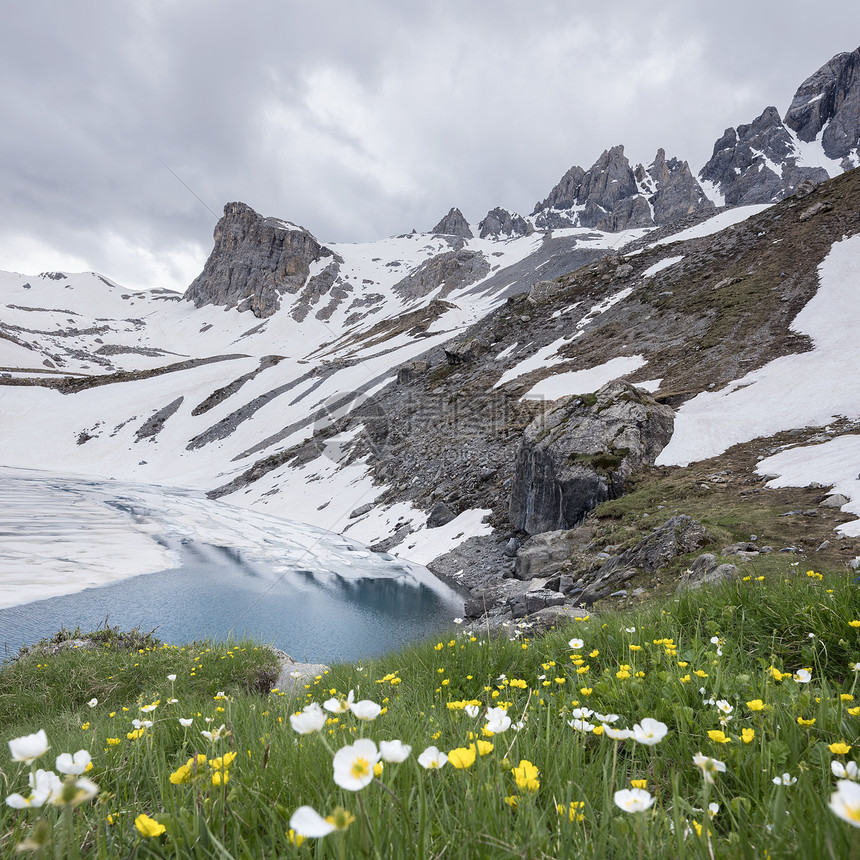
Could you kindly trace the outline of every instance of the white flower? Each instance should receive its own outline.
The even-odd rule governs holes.
[[[720,807],[719,803],[711,802],[708,806],[709,817],[713,818],[719,813]]]
[[[636,628],[634,625],[633,627],[625,628],[626,633],[631,633],[631,634],[636,632]]]
[[[693,763],[703,771],[704,778],[706,782],[713,784],[714,781],[713,776],[713,772],[726,772],[726,767],[724,763],[716,759],[705,756],[699,751],[693,758]]]
[[[614,795],[614,801],[617,806],[626,812],[631,813],[644,811],[650,808],[656,800],[646,789],[632,788],[634,789],[624,789],[616,791]]]
[[[225,730],[225,726],[223,723],[220,728],[209,731],[201,731],[201,735],[209,740],[214,741],[219,739],[223,736],[225,736],[230,733]]]
[[[524,728],[526,724],[526,720],[521,720],[511,725],[513,729],[518,732]]]
[[[318,703],[314,702],[304,707],[302,713],[290,715],[290,723],[293,730],[299,734],[308,734],[320,731],[325,724],[327,718]]]
[[[61,806],[76,806],[94,797],[98,794],[99,790],[98,786],[86,777],[80,776],[73,784],[73,788],[77,790],[72,793],[70,785],[64,785],[57,780],[59,787],[54,789],[51,794],[49,801],[52,805]]]
[[[147,728],[153,727],[153,721],[145,720],[133,719],[132,724],[136,729]]]
[[[290,672],[290,677],[294,679],[295,680],[301,679],[303,676],[301,671],[299,670],[292,670],[294,671]]]
[[[718,645],[720,644],[720,640],[718,636],[714,636],[710,638],[710,642],[713,644]]]
[[[799,669],[793,676],[794,680],[799,683],[809,683],[812,678],[810,671],[806,669]]]
[[[354,716],[358,719],[366,721],[374,721],[380,714],[383,708],[378,704],[369,700],[362,700],[348,705]]]
[[[352,791],[357,791],[365,787],[374,779],[374,765],[379,761],[380,753],[374,742],[368,739],[359,739],[354,744],[341,748],[335,755],[333,760],[334,780],[340,787]]]
[[[176,680],[177,676],[176,674],[168,674],[167,678],[168,678],[169,681],[173,682]]]
[[[398,763],[402,762],[411,754],[412,746],[404,744],[399,740],[393,740],[391,741],[380,741],[380,753],[383,761],[391,763]]]
[[[184,727],[188,727],[192,725],[193,723],[193,718],[183,719],[185,718],[179,718],[179,720],[180,724]]]
[[[611,714],[605,715],[597,712],[593,712],[593,716],[598,722],[605,723],[613,723],[620,719],[619,715],[615,714]]]
[[[97,706],[98,704],[98,699],[94,697],[87,703],[88,707],[93,708]]]
[[[855,761],[850,761],[845,765],[838,761],[832,759],[831,764],[832,774],[838,778],[846,778],[857,781],[858,779],[858,766]]]
[[[158,703],[154,703],[147,706],[141,707],[140,711],[144,713],[149,713],[153,711],[158,707]]]
[[[584,640],[577,638],[573,638],[568,642],[570,649],[578,650],[584,647]]]
[[[352,702],[353,691],[350,691],[349,700],[340,699],[333,697],[327,700],[323,704],[323,708],[330,713],[339,714],[348,711]]]
[[[300,806],[290,818],[289,827],[297,834],[307,838],[321,838],[331,833],[337,828],[321,816],[311,806]]]
[[[643,718],[640,723],[633,726],[633,736],[636,741],[640,743],[652,746],[660,742],[665,736],[668,730],[668,726],[660,721],[651,718]]]
[[[832,794],[829,803],[831,810],[839,817],[854,827],[860,827],[860,785],[850,780],[838,780],[837,785],[837,791]]]
[[[790,786],[797,782],[797,777],[793,777],[788,773],[784,773],[780,776],[777,776],[772,779],[772,782],[777,785]]]
[[[41,807],[54,792],[58,792],[63,786],[59,778],[53,771],[47,771],[39,769],[34,773],[29,773],[28,778],[32,794],[27,799],[17,792],[6,798],[6,804],[13,808],[20,809],[28,807]]]
[[[731,713],[734,709],[732,705],[728,701],[723,699],[724,700],[717,700],[715,704],[718,710],[727,715]]]
[[[592,732],[595,727],[594,724],[587,721],[574,718],[568,722],[568,725],[577,730],[586,733]]]
[[[586,707],[579,707],[572,710],[572,716],[576,719],[588,719],[594,714],[593,710]]]
[[[480,707],[476,705],[470,705],[466,705],[464,709],[467,715],[472,718],[476,718],[480,712]]]
[[[629,729],[619,729],[615,728],[603,722],[602,725],[605,735],[611,739],[616,740],[626,740],[633,737],[633,732]]]
[[[46,752],[49,748],[45,731],[42,729],[33,734],[13,739],[8,742],[11,755],[13,761],[22,762],[29,764]]]
[[[448,762],[448,757],[445,753],[440,751],[436,746],[430,746],[423,751],[418,757],[417,761],[423,768],[428,770],[435,769],[440,769]]]
[[[463,623],[464,619],[460,617],[453,619],[453,623],[458,624],[458,625]]]
[[[56,762],[56,768],[60,773],[80,775],[84,773],[91,761],[91,757],[88,751],[84,750],[80,750],[73,755],[64,753],[57,757]]]
[[[174,704],[178,703],[179,700],[176,698],[171,698],[167,699],[167,704]]]

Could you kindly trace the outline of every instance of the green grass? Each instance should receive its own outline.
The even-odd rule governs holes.
[[[246,642],[124,651],[113,645],[43,657],[38,651],[0,670],[0,735],[4,741],[45,728],[52,748],[33,765],[51,768],[56,754],[86,749],[94,756],[90,777],[100,788],[98,797],[69,810],[54,808],[0,811],[0,855],[14,857],[16,846],[41,828],[53,839],[42,855],[111,858],[449,857],[612,858],[838,858],[860,856],[860,832],[835,816],[826,803],[837,785],[830,763],[853,761],[860,738],[860,696],[853,664],[860,650],[860,591],[850,575],[833,573],[811,576],[782,559],[783,569],[708,591],[680,594],[634,612],[596,615],[533,640],[525,627],[512,639],[451,632],[440,641],[417,644],[379,660],[335,667],[295,693],[254,691],[272,669],[270,652]],[[357,792],[340,788],[333,780],[332,754],[360,738],[404,741],[413,752],[402,764],[386,763],[379,778]],[[295,734],[288,717],[307,703],[345,698],[349,690],[386,708],[375,721],[360,722],[349,712],[333,715],[320,733]],[[620,716],[615,726],[629,727],[649,716],[665,723],[669,732],[655,747],[580,731],[568,724],[582,706]],[[296,846],[288,835],[291,815],[304,804],[326,816],[340,806],[356,819],[346,829]],[[466,769],[424,770],[416,758],[429,745],[449,753],[481,739],[494,746]],[[234,752],[226,785],[213,785],[211,763],[186,782],[175,784],[169,778],[196,753],[211,759]],[[482,715],[472,718],[462,707],[464,701],[507,708],[511,720],[524,726],[485,738]],[[655,804],[646,812],[626,813],[613,803],[614,791],[630,787],[632,780],[644,780]],[[4,745],[0,758],[2,788],[27,795],[27,765],[11,762]],[[512,770],[524,759],[538,768],[538,790],[519,788]],[[698,752],[726,763],[709,786],[692,759]],[[142,813],[163,824],[165,833],[147,838],[133,824]],[[150,718],[154,725],[137,738],[130,738],[132,718]],[[214,742],[199,731],[223,724],[229,734]],[[828,746],[842,740],[852,748],[847,755],[833,753]],[[771,780],[787,772],[797,783],[778,787]],[[712,699],[732,707],[726,725]],[[801,668],[810,669],[810,684],[791,677]],[[720,744],[707,734],[720,729],[730,740]],[[713,819],[705,810],[710,802],[720,804]],[[765,707],[757,712],[746,703],[761,699]],[[581,650],[568,645],[572,637],[584,640]],[[178,717],[195,719],[186,729]]]

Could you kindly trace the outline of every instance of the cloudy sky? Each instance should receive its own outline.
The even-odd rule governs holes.
[[[797,86],[838,51],[853,51],[860,43],[860,3],[819,0],[800,18],[782,2],[737,0],[585,3],[568,0],[243,0],[7,0],[0,35],[0,269],[34,273],[54,269],[99,271],[130,287],[166,286],[181,290],[197,275],[211,247],[212,229],[226,201],[242,200],[263,213],[302,223],[322,241],[361,241],[432,226],[454,204],[474,223],[496,204],[527,214],[572,164],[589,167],[606,147],[623,142],[632,161],[650,162],[659,145],[699,170],[725,127],[751,121],[769,103],[784,113]]]

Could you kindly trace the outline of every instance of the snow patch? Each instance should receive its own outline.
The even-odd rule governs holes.
[[[685,256],[681,255],[679,256],[669,257],[654,264],[644,271],[641,276],[644,278],[651,277],[657,273],[683,260]]]
[[[648,363],[642,355],[626,357],[618,357],[590,369],[560,373],[546,378],[535,385],[520,399],[524,400],[554,400],[568,395],[587,393],[595,391],[612,380],[628,375]]]
[[[463,512],[450,522],[437,528],[421,530],[408,536],[403,542],[390,550],[391,554],[419,564],[426,565],[438,557],[452,550],[470,538],[492,534],[493,528],[483,521],[493,513],[488,509],[471,509]]]

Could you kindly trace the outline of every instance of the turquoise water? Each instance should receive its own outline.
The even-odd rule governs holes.
[[[299,662],[355,661],[385,653],[451,626],[455,616],[462,614],[463,599],[420,566],[376,552],[339,534],[208,500],[195,491],[74,478],[6,469],[0,471],[0,603],[13,604],[0,608],[0,661],[62,628],[86,631],[104,625],[151,630],[165,643],[181,644],[200,639],[250,636],[284,650]],[[118,579],[127,570],[156,570],[167,559],[171,568]],[[73,593],[34,599],[64,590]],[[88,582],[107,583],[81,589]]]
[[[8,654],[64,628],[90,630],[104,623],[156,631],[157,638],[178,645],[205,637],[252,636],[282,649],[299,661],[357,660],[381,654],[450,626],[455,615],[462,610],[462,602],[451,592],[423,583],[385,577],[342,576],[333,571],[327,575],[299,569],[277,574],[265,566],[244,561],[240,551],[193,544],[184,548],[181,568],[138,576],[68,595],[0,609],[0,646]]]

